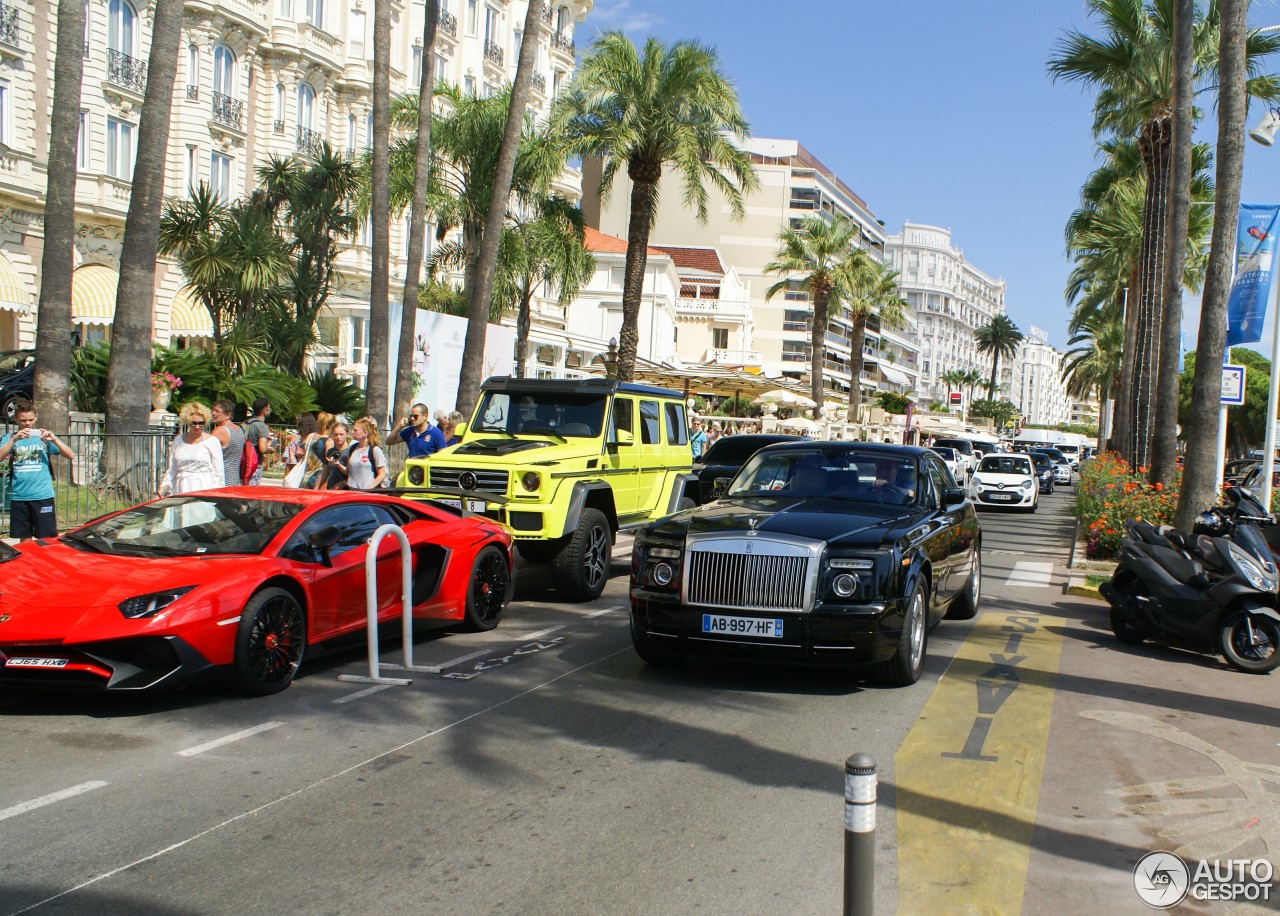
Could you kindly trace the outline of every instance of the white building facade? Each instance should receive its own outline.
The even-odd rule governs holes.
[[[989,378],[992,357],[978,351],[974,333],[1005,310],[1006,283],[1003,279],[993,278],[968,262],[961,250],[953,245],[950,230],[928,225],[904,222],[903,230],[887,238],[885,249],[887,263],[899,273],[899,290],[909,306],[919,334],[920,356],[918,394],[924,402],[946,402],[948,389],[939,376],[950,370],[974,370]],[[1002,370],[998,398],[1009,398],[1008,374]]]
[[[1033,325],[1026,334],[1013,366],[1014,390],[1012,401],[1021,410],[1023,426],[1048,427],[1071,422],[1073,401],[1068,395],[1061,376],[1063,354],[1048,343],[1048,332]]]
[[[305,155],[323,142],[354,157],[370,146],[372,123],[373,3],[340,4],[334,0],[186,0],[169,140],[165,195],[178,198],[203,181],[232,200],[254,189],[257,169],[271,156]],[[143,107],[154,0],[87,0],[72,315],[84,342],[109,336],[139,120]],[[0,350],[34,345],[56,34],[56,4],[44,0],[5,0],[0,9],[0,119]],[[421,67],[430,66],[437,77],[479,94],[497,91],[513,78],[528,0],[441,0],[435,53],[423,60],[424,4],[405,0],[392,8],[392,95],[417,90]],[[358,376],[368,357],[369,242],[367,234],[343,242],[331,305],[318,324],[317,368],[353,367]],[[571,80],[575,60],[574,29],[590,11],[594,0],[554,0],[547,4],[529,105],[537,118],[545,115],[555,94]],[[182,289],[185,281],[177,267],[162,261],[158,266],[152,338],[161,343],[210,335],[209,316]],[[408,214],[394,214],[391,227],[392,296],[404,283]],[[582,178],[575,168],[564,175],[556,190],[577,201]]]

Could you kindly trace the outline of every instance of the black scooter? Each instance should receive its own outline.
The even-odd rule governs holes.
[[[1257,525],[1275,523],[1261,512],[1261,506],[1247,490],[1234,495],[1228,508],[1203,514],[1190,536],[1168,526],[1154,527],[1145,522],[1128,521],[1120,562],[1111,580],[1099,588],[1111,607],[1111,626],[1117,639],[1133,645],[1149,639],[1220,653],[1234,668],[1251,673],[1266,673],[1280,666],[1280,614],[1277,610],[1277,587],[1280,577],[1272,552]]]

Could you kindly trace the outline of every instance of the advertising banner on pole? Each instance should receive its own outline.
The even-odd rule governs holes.
[[[1241,204],[1237,236],[1237,265],[1236,278],[1229,294],[1227,347],[1261,340],[1268,302],[1274,280],[1274,257],[1276,249],[1276,233],[1280,228],[1280,205]]]

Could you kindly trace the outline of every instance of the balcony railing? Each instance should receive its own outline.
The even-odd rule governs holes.
[[[275,134],[282,135],[286,132],[286,125],[284,120],[277,119],[273,121],[273,131]]]
[[[537,91],[545,94],[546,88],[546,79],[543,74],[534,72],[536,73],[532,74],[531,83],[532,87]]]
[[[571,54],[575,54],[575,44],[572,39],[559,32],[553,32],[550,37],[550,44],[553,49],[563,51]]]
[[[445,10],[439,10],[438,25],[438,29],[452,37],[457,37],[457,17]]]
[[[146,76],[146,62],[132,57],[115,50],[108,50],[108,80],[112,83],[140,94],[145,94]]]
[[[186,99],[190,101],[198,101],[199,97],[199,89],[197,85],[186,85]]]
[[[212,93],[212,115],[214,120],[219,123],[237,129],[242,129],[243,113],[243,100],[233,98],[221,93],[216,92]]]
[[[297,139],[296,146],[297,150],[310,156],[316,156],[320,154],[324,140],[323,134],[299,125],[297,129]]]
[[[14,7],[4,4],[0,4],[0,42],[13,46],[19,46],[19,35],[18,10]]]
[[[714,315],[724,317],[745,318],[749,312],[749,303],[745,301],[725,300],[704,298],[678,297],[675,304],[677,313]]]
[[[704,351],[704,361],[725,364],[760,364],[763,360],[763,354],[757,351],[748,351],[720,348],[715,348]]]
[[[503,66],[504,54],[502,48],[492,41],[486,39],[484,43],[484,56],[487,61],[499,66]]]

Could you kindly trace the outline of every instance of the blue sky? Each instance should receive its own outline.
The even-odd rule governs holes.
[[[692,37],[714,46],[735,83],[754,135],[796,138],[858,192],[891,232],[900,231],[904,219],[951,228],[953,242],[980,271],[1006,279],[1008,314],[1024,329],[1033,324],[1047,330],[1054,345],[1065,346],[1068,312],[1061,293],[1070,267],[1063,254],[1063,225],[1078,202],[1079,185],[1095,166],[1090,92],[1079,85],[1051,81],[1044,66],[1065,28],[1090,28],[1083,0],[910,0],[896,4],[861,0],[597,0],[577,40],[605,28],[620,28],[638,43],[652,34],[665,43]],[[1280,145],[1269,150],[1250,142],[1246,152],[1243,198],[1251,202],[1280,201]],[[1254,0],[1252,25],[1280,24],[1280,0]],[[1194,348],[1198,312],[1193,300],[1184,321],[1188,349]]]

